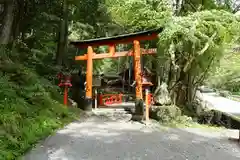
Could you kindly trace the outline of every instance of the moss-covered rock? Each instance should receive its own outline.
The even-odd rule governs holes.
[[[198,121],[203,124],[211,124],[212,120],[214,116],[214,110],[203,110],[200,115],[199,117],[198,115]]]
[[[169,105],[171,106],[153,106],[151,112],[150,111],[150,116],[151,118],[164,123],[167,123],[176,119],[180,116],[181,116],[181,111],[178,106],[173,105]]]
[[[223,113],[219,111],[213,110],[213,114],[214,114],[211,121],[211,124],[222,125],[221,118],[222,120]]]
[[[162,85],[158,87],[157,88],[154,93],[154,101],[156,105],[171,105],[171,101],[172,103],[168,89],[168,87],[166,83],[162,83],[164,84],[160,84]]]

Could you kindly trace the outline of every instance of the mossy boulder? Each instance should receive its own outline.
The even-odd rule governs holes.
[[[211,124],[214,116],[214,110],[203,110],[199,116],[198,117],[198,121],[203,124]]]
[[[176,119],[180,116],[181,116],[181,111],[177,106],[173,105],[168,105],[170,106],[153,106],[151,110],[150,115],[151,118],[161,122],[166,123],[170,122]]]
[[[158,86],[154,93],[154,100],[155,104],[159,106],[160,105],[171,105],[171,101],[172,103],[168,89],[168,87],[166,83],[161,84],[159,87]]]

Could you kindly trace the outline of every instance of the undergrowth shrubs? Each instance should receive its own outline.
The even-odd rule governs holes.
[[[75,118],[78,112],[72,111],[60,104],[58,101],[62,99],[58,91],[57,86],[53,86],[51,82],[35,73],[34,71],[18,63],[9,60],[5,61],[0,60],[0,159],[7,160],[16,159],[20,156],[36,142],[50,134],[56,129],[62,126],[66,123],[69,122]]]

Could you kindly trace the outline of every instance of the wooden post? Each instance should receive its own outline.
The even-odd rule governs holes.
[[[149,120],[149,104],[150,106],[149,99],[149,89],[148,86],[145,90],[145,119],[147,123]]]
[[[136,92],[135,109],[135,118],[137,118],[137,120],[142,120],[144,112],[143,98],[142,93],[142,85],[141,68],[141,59],[140,44],[138,40],[134,40],[134,70],[136,86]]]
[[[115,53],[115,48],[114,44],[110,45],[109,46],[109,52],[112,57]]]
[[[84,110],[92,110],[92,84],[93,68],[93,48],[90,46],[88,46],[87,53],[87,64],[86,81],[86,92],[85,105]]]
[[[97,97],[98,93],[96,88],[95,91],[95,109],[97,109],[97,104],[98,106],[97,101],[97,99],[98,95]]]
[[[68,86],[65,86],[64,89],[64,105],[67,106],[68,100]]]

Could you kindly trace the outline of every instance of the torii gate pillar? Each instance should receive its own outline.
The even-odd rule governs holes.
[[[136,86],[136,91],[135,108],[135,112],[133,118],[135,120],[141,120],[143,119],[144,111],[144,104],[142,90],[142,81],[141,64],[141,57],[140,44],[138,40],[134,40],[134,71]]]
[[[88,46],[87,51],[87,64],[86,81],[86,95],[84,105],[84,110],[89,111],[93,110],[92,109],[92,100],[93,102],[92,93],[92,85],[93,69],[93,53],[94,55],[93,48],[90,46]]]

